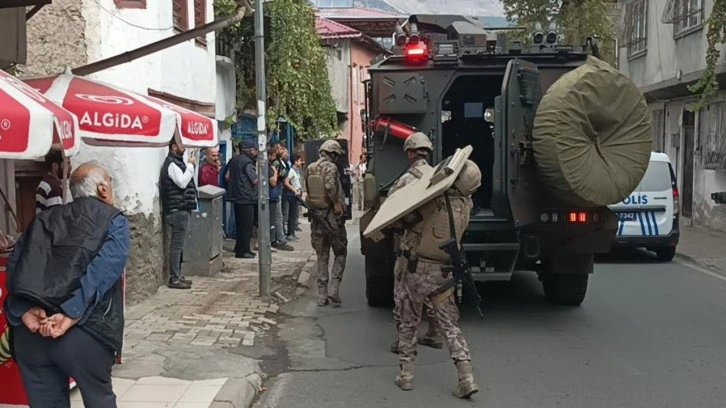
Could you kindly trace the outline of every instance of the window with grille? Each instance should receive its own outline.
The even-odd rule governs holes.
[[[173,24],[175,29],[179,31],[185,31],[189,29],[188,12],[188,0],[172,0],[173,8]]]
[[[628,43],[628,56],[632,58],[645,54],[647,50],[647,4],[646,0],[637,0],[626,5],[626,13],[628,13],[631,26],[630,29],[630,37]]]
[[[146,0],[114,0],[114,5],[115,3],[116,8],[128,8],[145,9],[147,5],[146,4]]]
[[[703,5],[703,0],[675,0],[674,32],[675,36],[683,35],[703,26],[703,16],[704,12]]]
[[[194,16],[195,28],[200,27],[206,24],[206,0],[194,0]],[[206,35],[195,38],[198,44],[206,46],[207,42],[206,39]]]

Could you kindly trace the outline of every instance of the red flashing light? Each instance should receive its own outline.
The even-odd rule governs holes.
[[[404,50],[404,54],[408,60],[422,60],[428,58],[428,49],[425,43],[420,42],[413,44],[408,44]]]

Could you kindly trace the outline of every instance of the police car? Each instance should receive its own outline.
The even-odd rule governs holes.
[[[649,165],[643,178],[636,190],[622,201],[608,207],[619,217],[619,222],[614,247],[644,247],[648,250],[656,253],[658,260],[668,262],[673,259],[679,239],[679,194],[675,175],[668,156],[662,153],[652,152]]]

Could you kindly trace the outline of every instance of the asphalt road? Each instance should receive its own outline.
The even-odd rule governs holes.
[[[484,291],[484,321],[466,309],[460,323],[470,346],[481,391],[470,401],[458,401],[450,394],[456,381],[455,368],[445,351],[420,347],[414,391],[402,392],[393,383],[398,367],[396,356],[387,351],[395,333],[390,310],[370,308],[365,304],[363,262],[355,234],[351,233],[349,259],[342,292],[343,307],[318,309],[311,295],[287,306],[288,318],[280,328],[278,355],[268,358],[263,366],[270,375],[257,407],[272,408],[442,407],[447,406],[572,408],[653,407],[726,407],[726,278],[678,263],[660,264],[642,252],[620,254],[597,263],[584,304],[577,308],[555,307],[546,302],[535,274],[517,273],[511,283],[487,284]]]

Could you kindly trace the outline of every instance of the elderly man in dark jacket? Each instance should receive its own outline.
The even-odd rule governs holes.
[[[8,264],[7,297],[4,307],[8,321],[12,328],[15,357],[31,407],[70,407],[69,376],[75,379],[86,407],[116,408],[116,397],[112,389],[111,370],[117,353],[121,351],[124,325],[122,284],[121,279],[129,254],[129,225],[125,216],[114,207],[112,179],[100,165],[86,163],[78,167],[71,176],[70,188],[74,201],[66,205],[53,207],[37,215],[17,244]]]

